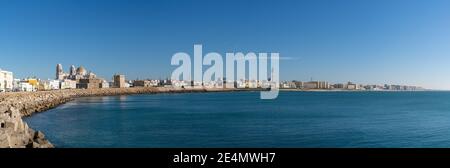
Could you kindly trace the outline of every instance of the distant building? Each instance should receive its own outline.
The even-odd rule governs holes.
[[[222,88],[238,88],[238,81],[235,81],[227,80],[224,76],[221,81],[222,81]]]
[[[19,91],[30,92],[37,91],[40,87],[41,89],[40,82],[37,80],[39,79],[28,78],[30,79],[25,79],[21,80],[17,79],[14,79],[14,91]],[[48,85],[47,83],[47,87],[49,87]]]
[[[102,82],[105,80],[98,78],[93,72],[86,70],[82,65],[77,68],[73,65],[70,66],[69,73],[64,73],[63,69],[61,64],[58,64],[56,70],[56,77],[58,81],[59,79],[60,89],[72,89],[76,88],[85,89],[108,88],[109,84]]]
[[[50,90],[59,90],[60,88],[60,84],[59,80],[49,80],[51,81],[47,81],[49,82],[49,86]]]
[[[239,80],[235,82],[236,84],[236,88],[246,88],[247,86],[245,85],[247,85],[245,80],[241,79],[242,80]],[[229,87],[231,87],[230,85]]]
[[[21,82],[20,82],[18,87],[18,91],[29,92],[35,91],[34,87],[30,84],[27,82],[23,81]]]
[[[221,81],[204,81],[203,86],[206,88],[223,88],[223,82]]]
[[[157,85],[166,87],[168,86],[172,86],[173,82],[176,82],[175,80],[173,81],[171,79],[168,79],[164,80],[159,80],[159,84]],[[189,87],[191,85],[191,81],[186,81],[184,82],[188,83]]]
[[[258,82],[255,80],[247,80],[247,88],[257,88],[258,86]]]
[[[153,87],[159,86],[160,81],[158,80],[151,80],[151,86],[155,86]]]
[[[319,81],[319,89],[329,89],[330,88],[330,84],[328,82],[324,81]]]
[[[73,80],[66,79],[60,82],[60,89],[76,89],[77,87],[77,82]]]
[[[13,89],[13,73],[8,71],[2,70],[0,68],[0,92],[12,91]]]
[[[76,81],[66,79],[61,81],[59,80],[40,80],[38,86],[37,90],[42,91],[48,90],[52,90],[67,89],[76,88]]]
[[[304,83],[304,88],[307,89],[318,89],[319,85],[319,82],[317,81],[312,81]]]
[[[133,86],[136,87],[151,87],[152,85],[151,86],[151,81],[149,80],[136,80],[134,81],[133,82]]]
[[[340,83],[336,84],[334,84],[333,87],[335,89],[346,89],[346,86],[344,84]]]
[[[296,83],[294,82],[288,81],[284,81],[280,83],[280,88],[289,89],[296,89],[297,87]]]
[[[348,82],[347,85],[347,89],[350,90],[358,90],[359,89],[358,85],[350,82]]]
[[[295,85],[297,89],[303,89],[304,87],[304,82],[298,81],[294,81],[296,80],[292,81]]]
[[[114,87],[117,88],[124,88],[127,86],[125,86],[126,84],[125,79],[125,75],[114,75]]]
[[[271,86],[271,82],[270,82],[266,80],[262,80],[264,81],[260,81],[260,88],[270,88]]]
[[[96,79],[95,78],[91,79],[79,79],[77,85],[75,86],[79,89],[97,89],[101,88],[101,86],[103,82],[104,81],[100,79]]]
[[[37,89],[38,91],[42,91],[51,90],[50,86],[48,81],[42,81],[38,83],[40,84],[39,85]]]
[[[102,82],[100,88],[110,88],[110,86],[109,82],[105,81],[107,80],[102,80]]]
[[[75,80],[82,79],[88,79],[97,78],[95,74],[91,72],[86,70],[83,66],[81,66],[77,68],[76,69],[74,65],[71,65],[69,72],[69,74],[68,74],[64,72],[61,64],[57,64],[56,69],[56,80],[60,80],[61,81],[67,79]]]
[[[31,85],[32,87],[32,91],[36,91],[39,86],[39,80],[37,79],[31,78],[27,78],[29,79],[26,79],[22,82],[25,82]]]
[[[196,88],[202,88],[203,84],[203,82],[201,81],[196,81],[192,80],[191,83],[191,87]]]
[[[311,81],[309,82],[305,82],[303,85],[304,88],[307,89],[330,89],[330,84],[328,82],[324,81]]]
[[[165,81],[159,81],[160,84],[159,85],[166,86],[164,87],[171,86],[179,88],[182,88],[191,87],[191,82],[182,80],[170,80],[170,85],[165,85],[164,82]],[[154,86],[154,82],[151,82],[151,86]]]
[[[20,91],[20,86],[21,80],[19,79],[13,79],[13,91],[15,92]]]

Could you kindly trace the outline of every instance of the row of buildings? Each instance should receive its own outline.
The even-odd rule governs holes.
[[[94,89],[114,87],[117,88],[122,88],[129,87],[125,81],[125,76],[117,74],[113,76],[113,81],[108,83],[108,81],[98,77],[95,73],[87,70],[82,66],[77,68],[73,65],[69,68],[69,73],[64,72],[61,64],[57,64],[56,71],[56,80],[54,81],[59,81],[60,85],[59,89]],[[65,88],[65,83],[69,83],[69,88]]]
[[[353,82],[332,84],[326,81],[310,81],[306,82],[298,81],[292,81],[274,82],[269,80],[243,80],[231,81],[224,78],[216,81],[184,81],[165,79],[167,80],[133,80],[127,81],[124,75],[114,74],[111,82],[104,79],[97,77],[97,75],[81,66],[77,68],[73,65],[70,68],[68,73],[64,72],[63,68],[61,64],[57,64],[56,69],[55,79],[51,80],[41,80],[36,78],[16,79],[12,78],[14,73],[0,69],[0,92],[17,91],[31,91],[48,90],[71,89],[89,89],[108,88],[112,87],[116,88],[139,87],[176,87],[180,88],[189,87],[216,88],[268,88],[271,86],[275,86],[282,89],[321,90],[402,90],[406,91],[423,90],[423,88],[414,86],[394,85],[364,85],[352,83]]]
[[[174,87],[194,87],[215,88],[268,88],[272,82],[268,81],[250,80],[226,81],[228,80],[207,81],[185,81],[173,80],[169,80],[170,85]],[[162,85],[164,85],[164,82],[161,82]]]
[[[324,81],[311,81],[307,82],[295,81],[284,81],[280,83],[280,88],[285,89],[295,89],[312,90],[316,89],[325,90],[366,90],[375,91],[380,90],[380,91],[384,90],[401,91],[410,91],[425,90],[424,88],[416,86],[396,85],[387,85],[389,84],[381,85],[368,85],[356,84],[351,82],[343,83],[332,84],[328,82]]]
[[[109,82],[101,78],[99,78],[92,72],[88,71],[82,66],[76,68],[72,65],[69,70],[69,74],[64,72],[61,64],[56,65],[56,74],[55,79],[42,80],[37,78],[33,78],[15,79],[12,72],[3,70],[0,69],[0,92],[21,91],[40,91],[49,90],[72,89],[89,89],[106,88],[113,87],[122,88],[129,87],[129,83],[125,81],[125,75],[113,75],[113,81]]]

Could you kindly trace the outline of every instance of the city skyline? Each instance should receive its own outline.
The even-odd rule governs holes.
[[[159,79],[169,77],[175,67],[170,65],[170,59],[176,52],[185,51],[192,55],[192,46],[199,43],[203,44],[205,52],[217,51],[222,53],[235,51],[278,52],[283,59],[280,59],[280,79],[308,81],[311,77],[315,80],[329,81],[335,83],[344,83],[349,81],[367,84],[396,84],[420,86],[431,89],[450,89],[450,79],[445,79],[450,70],[444,63],[449,62],[450,21],[447,19],[450,13],[446,8],[450,2],[441,0],[419,2],[402,0],[369,2],[349,1],[290,2],[266,1],[213,1],[180,2],[168,1],[69,1],[6,1],[0,2],[0,24],[5,25],[0,28],[0,68],[14,73],[15,78],[34,77],[54,79],[54,66],[60,62],[66,72],[71,64],[88,67],[99,76],[110,80],[115,73],[125,74],[128,79],[145,78]]]
[[[203,80],[199,81],[194,79],[189,80],[165,79],[126,79],[124,74],[114,74],[112,80],[105,80],[105,78],[99,77],[93,72],[81,66],[77,67],[71,65],[68,71],[64,71],[63,64],[56,64],[55,78],[46,80],[38,78],[30,78],[18,79],[13,77],[13,73],[9,71],[0,70],[0,92],[8,91],[43,91],[54,90],[77,89],[103,89],[112,87],[117,88],[142,87],[164,87],[183,88],[188,87],[199,88],[225,88],[243,89],[267,88],[271,87],[283,89],[298,90],[331,90],[385,91],[429,91],[431,90],[420,86],[416,86],[393,84],[370,84],[354,83],[350,81],[346,83],[334,83],[326,81],[315,81],[312,79],[309,81],[301,81],[297,80],[287,81],[281,81],[277,82],[270,79],[265,80],[239,79],[233,80],[234,82],[225,78],[214,81]],[[271,85],[277,83],[279,85]]]

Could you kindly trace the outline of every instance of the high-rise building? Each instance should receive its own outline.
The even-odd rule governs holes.
[[[114,87],[118,88],[122,88],[126,87],[125,84],[125,76],[123,75],[114,75]]]

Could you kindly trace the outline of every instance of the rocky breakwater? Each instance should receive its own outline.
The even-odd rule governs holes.
[[[21,114],[17,108],[11,107],[0,106],[0,148],[53,148],[53,145],[46,139],[44,134],[39,131],[35,131],[28,127],[27,123],[23,122],[21,118]]]
[[[214,89],[194,88],[190,89],[174,88],[152,87],[143,87],[141,88],[120,88],[98,89],[85,89],[63,90],[32,92],[24,92],[0,93],[0,148],[22,148],[26,147],[35,148],[52,148],[53,146],[49,141],[45,139],[45,135],[39,131],[35,131],[28,127],[27,123],[22,121],[22,116],[29,116],[36,112],[42,112],[67,102],[77,97],[100,96],[111,96],[116,95],[139,94],[166,93],[202,92],[231,91],[235,89]]]

